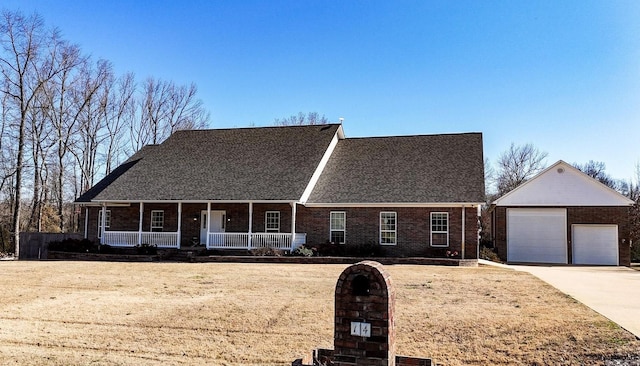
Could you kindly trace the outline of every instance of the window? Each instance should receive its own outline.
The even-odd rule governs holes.
[[[265,232],[280,232],[280,212],[278,211],[267,211],[265,215]]]
[[[152,210],[151,213],[151,231],[154,232],[161,232],[163,231],[164,221],[164,211],[160,210]]]
[[[396,212],[380,212],[380,245],[396,245],[397,229],[397,216]]]
[[[449,246],[448,238],[448,213],[431,212],[431,246],[438,247],[445,247]]]
[[[101,238],[102,234],[102,210],[101,208],[98,212],[98,222],[97,226],[98,230],[98,238]],[[105,230],[107,230],[110,228],[111,216],[111,212],[110,210],[106,210],[105,223]]]
[[[346,212],[330,212],[330,243],[343,244],[345,243]]]

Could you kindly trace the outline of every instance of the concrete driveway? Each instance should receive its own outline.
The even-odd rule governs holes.
[[[626,267],[603,267],[563,266],[538,266],[510,265],[505,267],[530,273],[591,308],[619,325],[633,334],[640,339],[640,272]]]

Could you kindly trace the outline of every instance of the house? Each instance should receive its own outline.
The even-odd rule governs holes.
[[[563,161],[558,161],[525,183],[492,202],[491,212],[493,240],[499,256],[509,262],[593,265],[630,265],[629,218],[629,208],[634,202]]]
[[[483,150],[481,133],[359,138],[346,138],[341,124],[178,131],[160,145],[146,146],[76,200],[76,204],[83,206],[85,236],[113,246],[134,246],[146,243],[169,249],[202,244],[210,249],[248,249],[266,246],[290,251],[303,244],[314,245],[329,243],[340,245],[374,244],[384,246],[385,254],[397,256],[444,256],[448,250],[459,258],[477,258],[478,238],[478,212],[484,196]]]

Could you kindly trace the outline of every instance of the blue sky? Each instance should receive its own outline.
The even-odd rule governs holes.
[[[200,97],[211,113],[210,128],[273,125],[273,119],[315,110],[335,122],[342,116],[347,137],[468,132],[483,131],[485,155],[493,162],[511,144],[531,143],[549,154],[548,165],[560,159],[570,162],[605,161],[608,173],[616,178],[631,179],[640,156],[640,1],[601,0],[559,1],[304,1],[62,1],[4,0],[0,8],[40,13],[47,25],[58,27],[66,39],[79,44],[85,53],[112,61],[117,73],[134,72],[139,81],[150,76],[182,84],[196,82]]]

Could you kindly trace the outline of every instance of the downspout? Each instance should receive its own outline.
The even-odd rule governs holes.
[[[463,204],[462,209],[461,217],[462,221],[462,233],[461,238],[462,236],[461,253],[461,259],[465,259],[465,243],[466,239],[465,230],[465,207]]]

